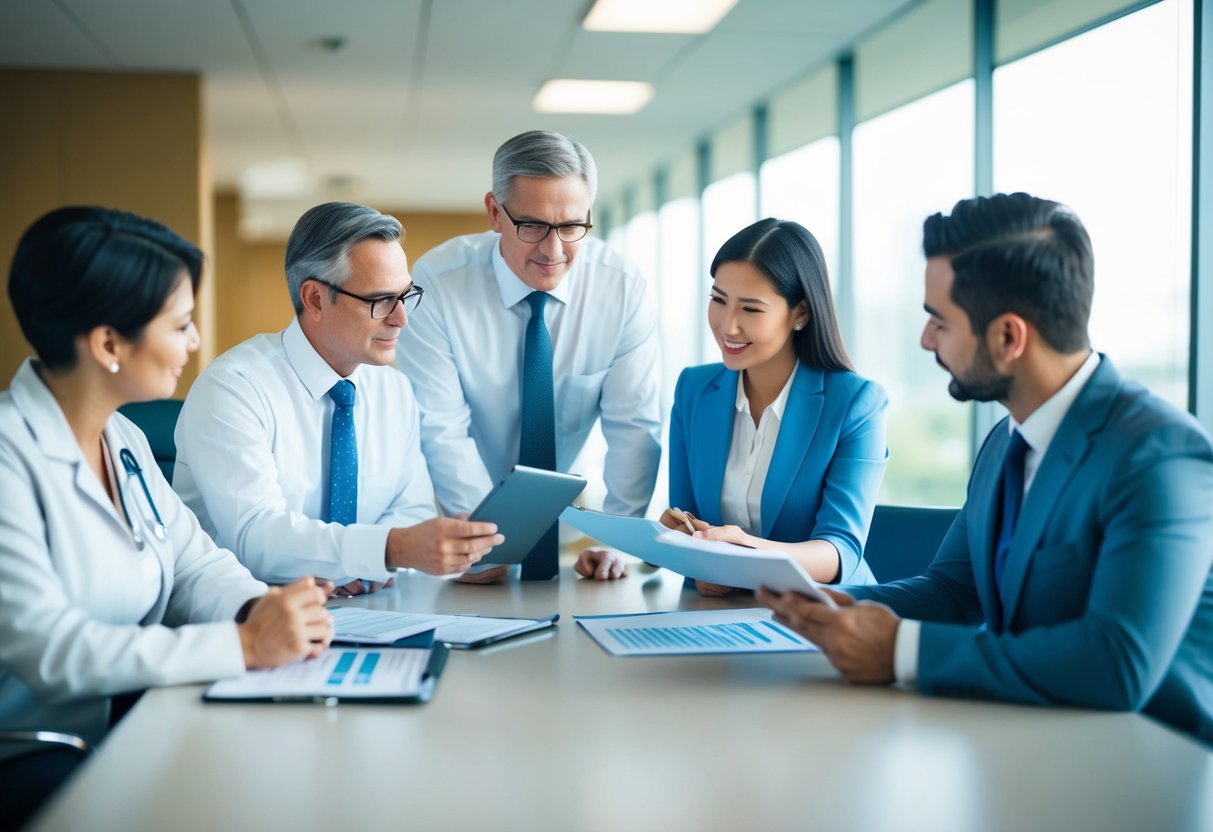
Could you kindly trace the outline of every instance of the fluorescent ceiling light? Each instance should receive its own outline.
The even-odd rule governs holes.
[[[534,98],[533,107],[537,112],[564,113],[632,114],[645,106],[653,97],[653,86],[645,82],[556,79],[546,82]]]
[[[701,34],[712,29],[736,4],[738,0],[598,0],[585,17],[583,25],[586,30],[597,31]]]

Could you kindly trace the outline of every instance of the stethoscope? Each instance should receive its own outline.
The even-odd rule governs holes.
[[[152,527],[154,536],[161,541],[166,540],[166,530],[160,514],[151,494],[142,470],[132,452],[126,448],[122,448],[118,454],[126,473],[128,484],[132,476],[138,478],[147,502],[155,521]],[[125,498],[125,488],[118,488],[119,496],[123,512],[131,529],[137,548],[141,551],[145,545],[143,535],[136,525],[128,509]]]

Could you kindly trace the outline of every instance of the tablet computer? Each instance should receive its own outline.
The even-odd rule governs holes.
[[[510,472],[484,499],[471,514],[469,519],[497,523],[498,532],[505,536],[504,542],[490,551],[478,564],[520,564],[563,511],[584,489],[587,481],[580,476],[517,465]]]

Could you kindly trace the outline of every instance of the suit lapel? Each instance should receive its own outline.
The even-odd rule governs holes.
[[[700,472],[695,479],[695,496],[702,516],[712,522],[719,522],[721,514],[721,489],[733,431],[736,395],[739,373],[723,368],[707,386],[692,417],[696,434],[702,432],[703,442],[697,441],[694,451],[702,463],[693,467]]]
[[[769,537],[795,479],[801,469],[815,435],[824,404],[824,377],[821,371],[808,369],[798,362],[763,488],[761,504],[762,536]]]
[[[1029,567],[1049,519],[1086,456],[1092,443],[1092,436],[1100,431],[1105,424],[1122,378],[1105,356],[1094,374],[1081,391],[1061,423],[1048,448],[1022,504],[1011,550],[1008,556],[1002,582],[1003,618],[1004,628],[1012,621]]]

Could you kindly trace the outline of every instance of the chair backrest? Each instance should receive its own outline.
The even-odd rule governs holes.
[[[865,549],[864,556],[878,581],[885,583],[922,574],[930,564],[958,512],[958,508],[890,505],[876,505]]]
[[[171,483],[175,464],[176,450],[174,434],[176,424],[183,402],[175,399],[163,399],[144,402],[130,403],[119,408],[120,412],[138,426],[146,436],[154,456],[166,479]]]

